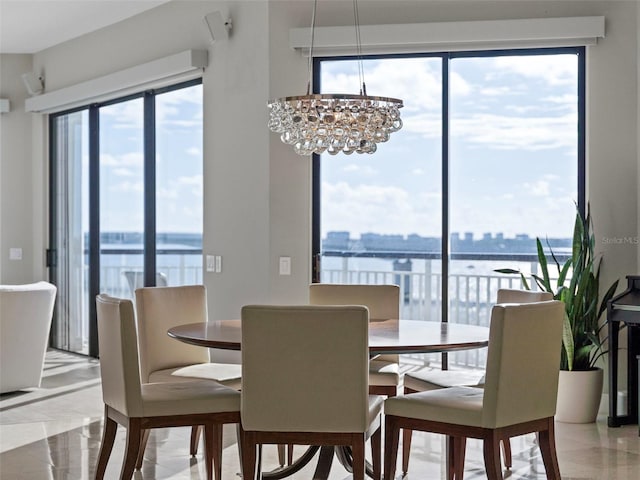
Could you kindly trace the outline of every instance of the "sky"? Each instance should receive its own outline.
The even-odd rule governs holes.
[[[545,56],[455,58],[450,63],[450,232],[472,232],[477,239],[483,234],[502,232],[507,238],[523,233],[533,236],[570,237],[574,221],[577,180],[577,56],[566,54]],[[402,130],[392,134],[389,142],[379,145],[375,155],[322,155],[322,236],[328,231],[350,231],[353,239],[366,232],[440,237],[442,200],[441,136],[441,59],[424,57],[409,59],[364,60],[364,77],[369,95],[397,97],[404,101]],[[321,68],[321,92],[326,93],[357,93],[359,83],[356,61],[324,61]]]

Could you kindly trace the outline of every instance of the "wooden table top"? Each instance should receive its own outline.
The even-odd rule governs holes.
[[[372,321],[369,325],[369,347],[371,354],[400,354],[442,352],[480,348],[488,346],[489,328],[455,323],[446,323],[426,321],[389,319]],[[241,350],[241,320],[218,320],[177,326],[168,330],[168,335],[186,343],[206,347],[233,350]]]

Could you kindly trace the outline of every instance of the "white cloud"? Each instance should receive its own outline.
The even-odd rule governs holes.
[[[130,169],[124,168],[115,168],[111,171],[115,176],[128,177],[134,176],[134,174]]]
[[[513,117],[483,113],[479,114],[472,114],[467,117],[452,119],[452,133],[454,137],[462,138],[469,143],[488,145],[496,149],[507,150],[522,149],[532,151],[560,148],[575,150],[576,146],[576,126],[577,120],[574,114],[570,114],[559,117]]]
[[[495,66],[494,73],[501,72],[513,72],[531,78],[538,78],[543,80],[550,85],[571,85],[575,84],[577,76],[577,57],[574,55],[541,55],[539,56],[522,56],[496,57],[493,61]]]
[[[360,175],[372,176],[378,174],[377,170],[369,165],[355,164],[351,163],[343,167],[343,171],[347,173],[356,173]]]
[[[531,183],[528,182],[523,184],[523,189],[531,195],[538,197],[543,196],[550,196],[550,185],[548,181],[543,180],[539,180]]]
[[[142,168],[143,166],[144,155],[140,152],[131,152],[117,155],[107,154],[100,154],[100,164],[104,167],[137,167]]]
[[[440,199],[429,194],[411,195],[407,190],[394,186],[360,185],[354,186],[342,181],[333,185],[325,181],[322,185],[323,225],[323,232],[344,230],[350,231],[353,237],[368,232],[373,232],[386,234],[413,233],[432,235],[439,231],[440,225],[439,221]]]
[[[144,190],[143,187],[143,183],[139,182],[123,181],[124,182],[115,183],[109,186],[109,190],[116,192],[123,193],[134,193],[138,194],[138,193],[142,194]]]

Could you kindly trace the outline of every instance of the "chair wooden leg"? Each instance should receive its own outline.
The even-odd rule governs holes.
[[[140,470],[142,466],[147,443],[150,433],[150,429],[144,429],[142,433],[140,445],[140,449],[135,468],[136,470]]]
[[[402,472],[403,476],[407,476],[410,454],[410,450],[412,438],[412,430],[408,429],[403,429],[403,439]],[[404,387],[404,394],[414,393],[415,391]]]
[[[462,480],[464,475],[464,466],[466,443],[466,438],[457,436],[447,436],[447,451],[446,476],[447,480]]]
[[[241,442],[242,446],[241,450],[243,479],[246,480],[256,480],[256,447],[257,447],[254,436],[251,432],[246,432],[240,429]]]
[[[286,460],[285,461],[286,453],[286,445],[284,444],[277,444],[277,450],[279,466],[284,467]]]
[[[402,470],[403,476],[406,476],[408,469],[410,455],[410,451],[412,439],[412,430],[404,428],[403,431],[403,441],[402,464]]]
[[[141,418],[129,418],[129,423],[127,427],[127,433],[125,457],[122,466],[120,478],[122,480],[129,480],[132,478],[135,468],[140,450],[140,445],[142,433],[141,422]]]
[[[373,480],[381,480],[382,469],[381,448],[382,437],[381,428],[378,428],[371,436],[372,465],[373,475]]]
[[[464,468],[466,448],[466,437],[456,437],[455,441],[455,445],[454,470],[455,480],[463,480],[464,472]]]
[[[483,446],[485,466],[488,480],[503,480],[501,466],[499,438],[496,431],[492,429],[484,439]]]
[[[365,480],[365,435],[363,434],[354,440],[352,447],[352,458],[353,462],[352,466],[353,470],[353,480]]]
[[[117,429],[117,423],[112,419],[108,417],[106,409],[105,409],[103,433],[95,476],[95,480],[103,480],[109,458],[113,447]]]
[[[213,480],[213,474],[214,466],[213,468],[214,459],[216,455],[216,447],[215,443],[216,434],[213,423],[208,423],[204,425],[205,462],[206,474],[207,480]]]
[[[190,448],[190,455],[193,456],[197,455],[199,440],[200,442],[200,437],[202,430],[202,426],[193,426],[191,431]]]
[[[548,480],[561,480],[560,471],[556,452],[554,422],[553,416],[548,419],[548,424],[547,429],[538,432],[538,440]]]
[[[288,446],[287,455],[287,463],[290,467],[293,463],[293,458],[294,446],[293,444],[289,444]]]
[[[221,480],[222,476],[222,457],[223,435],[223,424],[213,424],[213,454],[214,476],[215,480]]]
[[[446,462],[446,473],[445,475],[447,480],[454,480],[456,471],[456,437],[448,435],[446,440],[447,442],[446,447],[447,451],[446,454],[447,459]]]
[[[512,455],[510,443],[510,439],[509,438],[505,438],[501,441],[503,456],[503,458],[506,469],[510,469],[512,466]]]
[[[397,418],[387,415],[385,418],[385,423],[384,470],[384,474],[383,478],[386,480],[393,480],[395,474],[399,441],[400,431],[398,424]]]

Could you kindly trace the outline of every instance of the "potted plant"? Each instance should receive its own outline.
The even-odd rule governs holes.
[[[537,255],[541,270],[541,275],[532,275],[538,287],[542,290],[552,293],[555,299],[564,302],[565,306],[558,399],[556,420],[573,423],[589,423],[595,421],[600,403],[603,383],[603,370],[596,366],[598,359],[607,352],[604,347],[606,339],[601,333],[606,324],[599,321],[606,310],[607,302],[614,296],[618,283],[618,279],[610,286],[599,302],[600,265],[602,258],[595,255],[594,251],[595,241],[588,205],[586,216],[576,213],[572,244],[571,256],[561,266],[549,244],[549,253],[557,269],[558,277],[555,288],[550,277],[547,258],[540,239],[536,237]],[[531,289],[525,276],[521,271],[510,269],[498,269],[499,273],[520,274],[524,288]]]

